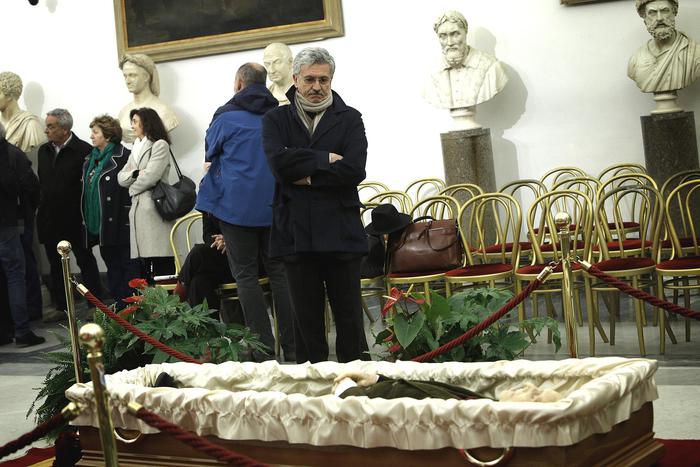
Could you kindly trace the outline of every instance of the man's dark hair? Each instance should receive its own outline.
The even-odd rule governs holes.
[[[257,63],[249,62],[241,66],[236,73],[236,77],[241,80],[243,87],[245,87],[251,84],[260,84],[265,85],[267,76],[267,71],[263,66]]]

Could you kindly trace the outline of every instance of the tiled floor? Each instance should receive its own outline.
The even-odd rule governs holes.
[[[655,402],[655,429],[657,437],[672,439],[700,439],[700,406],[697,402],[697,395],[700,388],[700,323],[692,322],[691,342],[684,342],[684,323],[680,320],[672,320],[672,326],[679,341],[675,346],[668,341],[666,355],[658,356],[658,329],[650,324],[644,328],[648,357],[659,360],[660,366],[656,379],[659,389],[660,399]],[[46,337],[48,342],[40,346],[27,349],[17,349],[12,345],[0,346],[0,445],[30,430],[35,425],[32,418],[27,419],[26,414],[35,396],[37,389],[51,365],[41,360],[41,353],[62,347],[54,334],[67,332],[61,326],[36,323],[35,332]],[[639,357],[639,351],[636,327],[629,319],[629,305],[623,302],[622,321],[617,323],[617,341],[615,346],[605,345],[599,337],[597,341],[597,356],[615,355],[629,357]],[[558,353],[553,353],[553,346],[546,343],[547,338],[543,337],[526,351],[525,358],[533,360],[561,359],[568,358],[566,343]],[[577,328],[580,357],[588,356],[588,332],[586,326]],[[603,311],[602,318],[607,333],[607,315]],[[372,340],[368,324],[368,341]],[[373,313],[378,313],[377,307],[373,307]],[[333,333],[330,340],[332,349]]]

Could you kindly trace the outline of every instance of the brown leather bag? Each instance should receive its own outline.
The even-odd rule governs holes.
[[[388,250],[390,254],[390,264],[389,269],[390,273],[415,273],[441,271],[445,271],[461,267],[463,259],[462,248],[457,225],[454,219],[420,221],[426,218],[420,218],[408,226],[397,239],[390,239]]]

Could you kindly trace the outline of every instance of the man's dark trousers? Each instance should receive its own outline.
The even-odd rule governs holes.
[[[361,303],[361,287],[360,283],[361,257],[352,257],[347,260],[348,254],[322,253],[297,254],[285,261],[287,280],[294,303],[296,347],[297,363],[309,361],[313,363],[328,360],[329,351],[326,335],[324,314],[325,310],[325,298],[327,293],[336,327],[336,354],[339,362],[346,362],[367,357],[365,353],[368,349],[365,335]]]
[[[19,231],[17,227],[0,227],[0,264],[6,276],[10,309],[15,329],[15,336],[20,338],[31,332],[26,304],[25,265],[24,252],[21,245]],[[4,329],[2,331],[6,333],[10,330]]]
[[[273,355],[275,343],[263,293],[258,281],[259,277],[258,257],[262,258],[269,281],[277,314],[277,320],[280,337],[280,344],[285,354],[285,359],[290,359],[294,347],[293,317],[288,313],[291,308],[290,296],[285,276],[284,266],[280,261],[269,258],[269,227],[250,227],[233,225],[219,220],[220,226],[226,245],[227,255],[231,272],[236,281],[239,299],[242,307],[246,324],[251,330],[259,335],[262,342],[269,348]]]

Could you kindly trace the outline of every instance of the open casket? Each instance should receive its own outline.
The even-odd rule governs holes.
[[[656,361],[610,357],[537,362],[523,360],[486,363],[463,363],[365,362],[280,365],[275,362],[255,363],[194,364],[184,363],[152,365],[106,376],[114,425],[144,433],[138,440],[130,444],[118,442],[120,465],[196,466],[218,465],[215,461],[153,429],[129,414],[126,405],[133,400],[186,429],[208,437],[214,442],[269,464],[333,466],[458,466],[471,465],[462,449],[468,449],[467,454],[484,461],[502,458],[500,465],[531,466],[651,465],[662,457],[664,447],[653,439],[653,402],[658,396],[654,378]],[[565,396],[556,403],[500,402],[484,399],[469,400],[340,398],[330,394],[334,377],[348,371],[377,372],[390,378],[440,381],[461,386],[496,399],[502,391],[530,382],[542,388],[552,388]],[[67,391],[68,399],[88,406],[72,424],[79,426],[84,457],[78,465],[103,465],[92,384],[76,384]],[[150,387],[161,372],[166,372],[185,387],[179,389]]]

